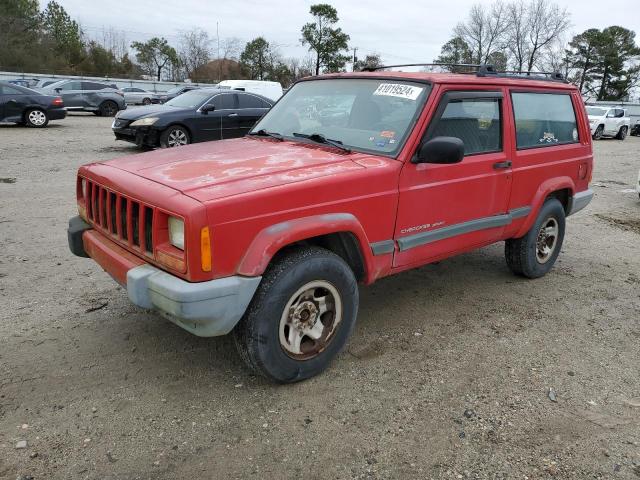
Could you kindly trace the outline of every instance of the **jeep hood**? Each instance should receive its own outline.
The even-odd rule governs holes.
[[[202,202],[262,189],[365,168],[356,160],[371,156],[359,153],[348,154],[313,145],[285,141],[280,142],[267,139],[242,138],[229,140],[202,143],[171,149],[166,149],[110,160],[102,164],[126,171],[169,187]]]

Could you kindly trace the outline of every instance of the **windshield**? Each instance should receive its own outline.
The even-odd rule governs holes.
[[[395,80],[365,79],[329,79],[321,80],[303,81],[293,86],[289,92],[253,127],[253,132],[265,131],[278,134],[297,141],[307,141],[293,134],[313,135],[318,134],[328,139],[342,143],[345,147],[357,150],[393,155],[400,149],[430,90],[430,85]]]
[[[603,116],[608,110],[608,108],[596,107],[592,107],[588,106],[586,107],[587,113],[588,115],[593,116]]]
[[[196,90],[191,90],[193,91],[186,92],[172,99],[165,103],[165,105],[176,107],[187,108],[196,108],[203,104],[207,100],[214,94],[208,91]]]
[[[56,88],[58,88],[68,80],[61,80],[53,83],[50,83],[44,87],[42,88],[46,88],[48,90],[52,90]]]

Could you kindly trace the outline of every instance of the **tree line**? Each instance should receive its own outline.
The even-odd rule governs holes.
[[[172,43],[160,36],[144,41],[128,42],[124,33],[111,29],[89,39],[80,25],[54,0],[49,1],[41,12],[38,0],[1,0],[0,6],[0,62],[0,68],[27,72],[157,79],[211,83],[230,78],[272,80],[287,86],[299,78],[319,73],[344,71],[351,61],[353,70],[383,64],[379,54],[370,54],[361,59],[349,56],[349,35],[338,26],[339,18],[336,9],[328,4],[314,4],[309,9],[310,21],[301,27],[299,42],[309,49],[305,58],[284,58],[276,44],[261,36],[244,43],[235,36],[218,41],[201,29],[180,32]],[[570,12],[549,0],[497,0],[490,4],[480,2],[471,8],[466,19],[455,26],[451,39],[445,43],[434,62],[446,64],[494,64],[498,69],[518,72],[543,71],[559,71],[578,86],[584,95],[602,100],[623,99],[640,83],[640,51],[635,42],[635,32],[619,26],[587,30],[567,40],[570,25]],[[466,67],[451,66],[443,68],[452,71],[464,71]]]
[[[623,100],[640,82],[640,51],[635,42],[635,32],[619,26],[612,26],[602,29],[588,29],[567,41],[567,34],[571,25],[569,12],[548,0],[516,0],[508,2],[498,0],[491,4],[477,4],[472,7],[466,19],[454,27],[452,38],[442,46],[441,53],[433,62],[447,64],[493,64],[500,70],[524,73],[536,70],[560,72],[570,81],[578,85],[582,94],[600,100]],[[451,71],[463,71],[468,67],[458,66],[444,67]]]

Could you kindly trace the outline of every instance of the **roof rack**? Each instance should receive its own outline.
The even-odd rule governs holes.
[[[475,69],[475,71],[469,72],[453,72],[467,74],[474,73],[479,77],[519,78],[520,79],[535,80],[552,81],[568,83],[565,77],[559,72],[531,71],[520,72],[518,71],[498,71],[493,64],[468,64],[446,63],[417,63],[413,64],[389,65],[374,67],[366,67],[360,70],[370,72],[392,68],[396,68],[422,66],[447,67]]]

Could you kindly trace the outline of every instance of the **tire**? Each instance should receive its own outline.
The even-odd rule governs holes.
[[[234,330],[234,340],[240,356],[251,370],[277,383],[293,383],[312,377],[323,371],[344,347],[355,325],[359,301],[358,286],[353,272],[343,259],[330,251],[316,247],[294,249],[278,256],[268,268],[244,316]]]
[[[41,109],[35,108],[27,110],[24,114],[24,122],[25,126],[32,128],[42,128],[46,127],[49,121],[48,117],[45,111]]]
[[[118,105],[114,102],[110,100],[106,100],[100,104],[99,108],[100,116],[111,117],[115,116],[118,111]]]
[[[150,105],[152,102],[150,98],[144,98],[142,102],[143,105]]]
[[[604,130],[604,126],[603,125],[599,125],[594,133],[592,138],[596,140],[598,140],[602,138]]]
[[[624,127],[621,127],[618,133],[615,138],[623,141],[627,136],[628,131],[628,127],[626,126],[622,126]]]
[[[544,203],[533,226],[524,236],[520,238],[507,240],[505,244],[505,257],[508,266],[514,274],[533,279],[541,277],[551,270],[561,250],[565,232],[565,209],[557,198],[549,198]]]
[[[189,133],[185,127],[175,125],[169,127],[163,131],[160,137],[160,144],[162,148],[170,148],[183,146],[188,145],[191,141]]]

